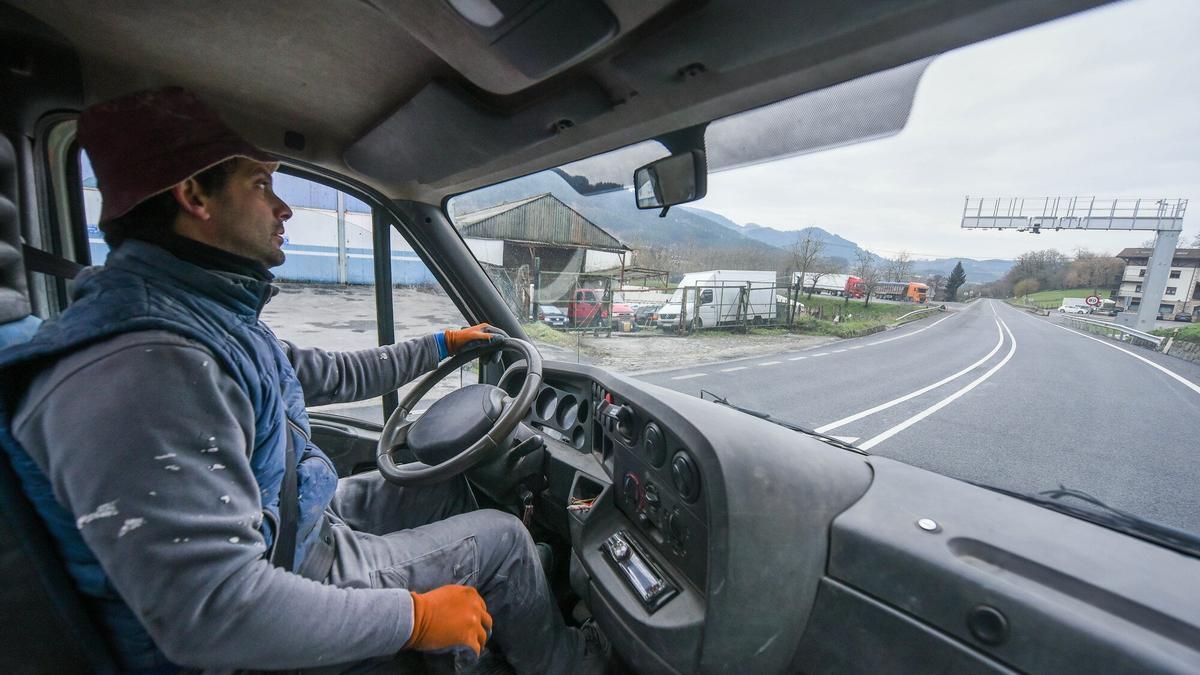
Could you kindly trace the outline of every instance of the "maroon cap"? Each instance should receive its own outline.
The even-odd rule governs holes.
[[[78,123],[78,140],[90,159],[103,200],[100,224],[123,215],[143,201],[168,189],[192,176],[229,158],[240,156],[266,163],[277,163],[277,159],[252,145],[223,123],[216,114],[191,92],[179,87],[167,87],[137,92],[91,106],[83,111]]]

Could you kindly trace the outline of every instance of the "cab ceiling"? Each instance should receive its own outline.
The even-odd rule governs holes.
[[[60,32],[80,53],[87,103],[150,86],[176,84],[195,89],[247,137],[272,152],[356,178],[392,197],[438,203],[445,196],[560,164],[897,65],[1102,3],[1097,0],[919,0],[915,1],[637,0],[296,0],[281,2],[162,0],[89,4],[59,0],[4,0]],[[500,32],[473,24],[454,8],[511,10]]]

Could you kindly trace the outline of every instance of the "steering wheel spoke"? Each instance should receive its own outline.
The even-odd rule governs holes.
[[[391,482],[402,485],[421,485],[444,481],[494,456],[494,451],[508,439],[528,413],[540,388],[542,380],[542,362],[536,348],[527,341],[506,337],[495,340],[487,346],[463,352],[443,362],[408,392],[384,425],[377,448],[377,465],[382,475]],[[497,417],[484,417],[476,427],[480,432],[476,440],[447,458],[430,460],[429,452],[420,455],[421,441],[429,448],[437,447],[434,456],[444,456],[446,442],[440,445],[428,443],[431,424],[455,425],[479,411],[464,411],[464,415],[455,415],[456,410],[436,407],[444,402],[451,405],[468,400],[466,396],[455,396],[459,390],[434,403],[419,420],[407,420],[408,412],[439,382],[464,364],[477,358],[484,360],[505,349],[515,351],[522,355],[526,363],[526,376],[521,388],[515,397],[495,395],[501,402]],[[412,449],[419,460],[423,458],[434,463],[420,461],[397,464],[393,454],[397,448],[408,447],[410,434],[417,423],[428,416],[421,430],[412,436]]]

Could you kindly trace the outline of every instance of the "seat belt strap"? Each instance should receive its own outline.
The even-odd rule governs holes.
[[[24,263],[28,270],[66,279],[73,279],[85,266],[65,258],[60,257],[23,243],[22,247]]]
[[[285,471],[280,494],[280,519],[272,559],[273,564],[288,571],[294,571],[295,554],[298,524],[298,490],[295,446],[293,429],[289,420],[286,432]]]

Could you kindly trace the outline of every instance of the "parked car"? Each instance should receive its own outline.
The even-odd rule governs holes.
[[[627,322],[632,329],[635,318],[635,310],[627,304],[614,301],[611,305],[611,312],[612,328],[615,330],[622,330],[622,324]]]
[[[539,305],[538,320],[555,328],[566,328],[570,324],[566,313],[556,306],[550,305]]]
[[[1074,314],[1088,314],[1090,313],[1089,309],[1085,307],[1071,305],[1073,306],[1066,306],[1060,307],[1058,311],[1061,313]]]
[[[644,305],[636,309],[634,319],[636,324],[640,326],[645,326],[652,325],[655,321],[654,316],[661,305],[652,304],[650,305]]]
[[[1192,322],[1193,318],[1191,314],[1185,313],[1178,313],[1174,316],[1174,320],[1178,322]]]

